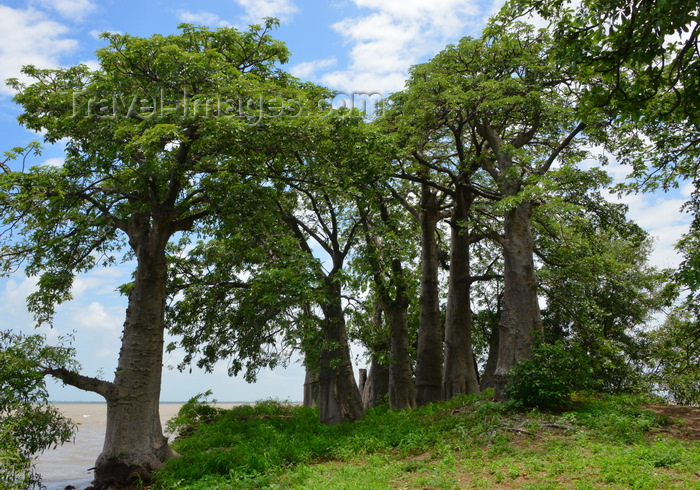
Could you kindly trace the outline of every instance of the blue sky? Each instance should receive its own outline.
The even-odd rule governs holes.
[[[105,0],[0,1],[0,80],[19,76],[20,66],[27,64],[48,68],[84,63],[95,66],[94,51],[105,44],[98,36],[103,31],[126,33],[137,36],[173,33],[180,22],[211,26],[231,26],[242,28],[267,16],[279,17],[283,24],[273,35],[287,44],[293,56],[286,68],[296,76],[343,91],[387,94],[401,89],[409,66],[425,61],[445,46],[464,36],[477,36],[488,17],[500,5],[500,1],[448,0],[429,2],[422,0],[343,0],[332,2],[289,0],[204,0],[196,3],[179,0]],[[119,339],[126,301],[113,291],[128,279],[131,270],[125,265],[110,269],[98,269],[76,280],[73,302],[59,307],[54,329],[41,328],[50,341],[75,331],[75,346],[85,375],[103,374],[110,380],[118,357]],[[193,368],[192,374],[166,370],[164,374],[162,396],[163,401],[180,401],[211,388],[218,400],[250,401],[272,397],[299,401],[302,396],[303,368],[293,363],[288,369],[262,372],[256,385],[249,385],[242,380],[228,378],[224,363],[210,375]],[[692,189],[688,184],[676,193],[660,195],[626,196],[622,200],[630,205],[630,215],[658,239],[652,261],[660,266],[674,266],[679,262],[672,246],[689,224],[689,218],[677,211]],[[33,332],[32,319],[26,312],[24,299],[33,289],[35,280],[18,274],[8,279],[0,279],[0,327]],[[18,109],[11,100],[11,91],[2,84],[0,88],[0,151],[25,144],[38,137],[17,125]],[[99,396],[51,383],[50,390],[53,399],[64,401],[100,401]],[[61,148],[47,148],[43,156],[32,163],[61,162]],[[618,180],[624,177],[626,170],[612,165],[609,169]],[[166,356],[166,365],[176,365],[181,355]]]

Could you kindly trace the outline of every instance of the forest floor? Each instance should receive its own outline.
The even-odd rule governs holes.
[[[196,402],[177,422],[186,436],[174,442],[174,448],[184,456],[168,462],[155,483],[154,489],[221,490],[234,488],[387,489],[583,489],[606,488],[655,489],[659,488],[700,489],[700,408],[663,405],[636,397],[598,395],[577,397],[568,409],[556,412],[544,412],[510,403],[494,403],[487,394],[462,397],[409,411],[393,411],[383,406],[369,410],[365,418],[353,423],[330,427],[318,423],[316,410],[270,401],[223,411]]]

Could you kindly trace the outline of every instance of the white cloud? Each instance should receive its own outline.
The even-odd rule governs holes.
[[[359,7],[375,11],[363,16],[344,19],[331,26],[352,46],[350,50],[350,64],[347,69],[334,71],[323,76],[322,81],[332,87],[348,91],[377,92],[387,93],[402,89],[409,67],[422,61],[425,57],[436,53],[448,43],[466,35],[470,27],[474,29],[483,23],[480,10],[473,2],[461,0],[446,0],[442,2],[426,2],[422,0],[352,0]]]
[[[77,308],[73,309],[72,314],[72,321],[68,323],[80,327],[95,329],[100,329],[115,330],[120,329],[124,321],[123,312],[119,307],[120,315],[110,314],[107,310],[104,305],[94,301],[86,306],[81,305]]]
[[[29,317],[26,307],[26,297],[37,290],[37,278],[31,278],[23,277],[20,273],[6,281],[4,289],[0,295],[0,307],[6,320],[8,315],[13,316],[25,316]]]
[[[61,167],[64,165],[65,159],[63,158],[48,158],[43,164],[44,166],[55,167]]]
[[[266,17],[274,17],[284,21],[288,20],[299,10],[293,2],[289,0],[235,0],[237,4],[244,8],[246,12],[245,21],[257,23]]]
[[[603,192],[604,197],[610,202],[626,204],[628,208],[627,216],[649,233],[653,240],[653,250],[649,259],[650,264],[657,267],[672,268],[677,267],[681,260],[681,256],[674,247],[683,234],[688,231],[692,216],[680,211],[693,189],[692,182],[681,183],[680,189],[671,191],[667,193],[635,193],[619,195],[614,192]],[[600,168],[608,173],[613,179],[613,185],[630,182],[628,176],[631,172],[631,167],[619,164],[613,156],[600,147],[591,148],[592,157],[581,165],[582,169]],[[609,165],[601,166],[597,159],[601,156],[609,156]]]
[[[322,82],[329,87],[342,89],[347,93],[378,93],[384,96],[403,88],[406,80],[406,73],[400,71],[384,74],[379,74],[367,71],[353,72],[355,71],[336,71],[323,75]]]
[[[95,5],[92,4],[90,0],[41,0],[38,2],[43,8],[52,9],[65,18],[75,21],[82,21],[84,17],[95,9]]]
[[[111,359],[109,360],[115,359],[118,353],[118,349],[114,349],[102,348],[96,352],[96,357],[102,359]]]
[[[325,59],[301,63],[290,68],[290,73],[294,76],[303,80],[314,79],[317,71],[336,65],[337,61],[335,57]]]
[[[687,198],[690,198],[692,194],[695,190],[696,189],[696,185],[691,181],[687,181],[680,186],[680,190],[681,194],[682,195]]]
[[[95,10],[95,5],[89,0],[38,0],[37,4],[45,9],[54,11],[66,19],[78,22],[82,21],[86,15]]]
[[[440,2],[426,2],[422,0],[352,0],[357,6],[371,9],[387,14],[396,19],[401,19],[419,22],[430,29],[444,32],[446,36],[459,35],[464,26],[464,17],[475,17],[480,13],[480,9],[472,2],[460,0],[444,0]]]
[[[80,64],[86,65],[89,69],[95,71],[100,69],[101,67],[98,61],[96,60],[88,60],[84,61],[81,61]]]
[[[230,24],[226,21],[221,19],[218,15],[208,12],[202,11],[194,12],[183,10],[179,10],[175,13],[180,22],[198,25],[209,26],[227,26]]]
[[[650,231],[650,234],[654,240],[653,245],[653,250],[650,256],[649,261],[651,265],[663,268],[677,268],[682,260],[681,254],[677,251],[675,247],[680,237],[689,230],[689,224],[679,224],[677,225],[665,226]]]
[[[26,300],[29,295],[37,290],[37,279],[33,277],[29,278],[20,273],[18,273],[7,279],[3,279],[0,285],[5,286],[0,288],[0,310],[3,316],[0,325],[1,330],[11,330],[17,333],[22,333],[26,335],[34,335],[36,334],[45,335],[48,344],[55,344],[59,339],[60,333],[56,330],[45,324],[38,328],[37,327],[32,315],[27,308]]]
[[[0,77],[2,81],[13,77],[24,79],[20,72],[21,67],[25,65],[34,65],[41,68],[54,68],[58,66],[60,57],[76,49],[78,42],[73,39],[69,39],[62,37],[68,33],[68,28],[64,25],[48,19],[44,13],[31,8],[22,10],[0,5],[0,31],[2,35],[0,42]],[[3,83],[0,92],[7,94],[13,93]]]
[[[665,194],[631,194],[620,197],[617,201],[627,204],[629,208],[628,216],[638,224],[647,230],[655,230],[681,223],[686,221],[687,216],[679,211],[685,200],[681,199],[673,198]]]
[[[628,208],[627,216],[649,233],[654,240],[653,249],[649,261],[652,266],[676,268],[682,259],[675,247],[677,242],[681,235],[687,232],[692,218],[690,215],[679,211],[685,200],[665,194],[631,194],[619,197],[612,195],[607,196],[608,200],[626,204]]]
[[[84,296],[88,295],[93,298],[96,295],[119,295],[115,291],[123,284],[130,281],[131,267],[127,265],[118,267],[98,267],[86,274],[79,275],[74,279],[72,293],[75,300],[81,300]]]

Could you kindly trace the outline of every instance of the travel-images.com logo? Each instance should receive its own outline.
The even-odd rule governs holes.
[[[379,116],[384,106],[384,95],[378,92],[336,92],[331,96],[313,100],[304,100],[296,98],[288,98],[278,94],[261,94],[252,96],[230,95],[194,95],[184,92],[177,100],[167,95],[165,88],[153,93],[141,93],[130,96],[114,94],[107,96],[86,91],[70,93],[70,102],[72,109],[72,117],[85,117],[101,119],[133,118],[140,119],[181,117],[186,118],[233,118],[241,120],[251,125],[255,125],[266,119],[289,118],[297,118],[309,115],[328,115],[335,111],[344,111],[349,114],[356,110],[366,118],[374,119]]]

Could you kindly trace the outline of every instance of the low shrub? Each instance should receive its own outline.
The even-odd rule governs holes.
[[[553,344],[540,343],[533,348],[531,359],[520,361],[509,371],[505,392],[508,397],[526,406],[555,410],[565,408],[571,404],[570,396],[573,392],[588,389],[591,385],[592,369],[587,355],[580,348],[565,346],[562,342],[558,341]]]

